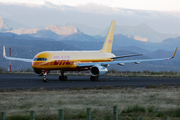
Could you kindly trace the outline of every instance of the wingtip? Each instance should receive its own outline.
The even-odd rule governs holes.
[[[6,58],[5,47],[4,45],[3,48],[3,57]]]
[[[173,59],[175,57],[178,47],[176,47],[176,49],[171,59]]]

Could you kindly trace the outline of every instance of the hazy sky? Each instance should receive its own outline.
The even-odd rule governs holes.
[[[43,5],[47,2],[49,2],[56,5],[64,5],[73,6],[84,5],[89,3],[93,3],[101,5],[103,5],[111,7],[116,7],[132,9],[148,10],[152,10],[169,11],[180,11],[180,6],[179,8],[180,2],[180,0],[0,0],[0,3],[27,3]]]
[[[180,0],[0,0],[0,17],[1,15],[7,24],[14,29],[17,29],[15,25],[18,23],[23,24],[22,26],[18,25],[19,28],[25,25],[30,26],[27,28],[32,28],[39,27],[44,28],[49,25],[55,24],[61,26],[73,24],[85,25],[103,30],[104,28],[109,27],[111,20],[116,20],[116,25],[123,26],[136,26],[142,23],[145,23],[152,28],[157,31],[163,33],[171,33],[176,34],[176,33],[180,34],[180,9],[179,4],[180,6]]]

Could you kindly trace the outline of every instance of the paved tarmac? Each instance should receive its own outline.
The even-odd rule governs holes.
[[[54,88],[61,89],[72,88],[91,87],[95,87],[99,86],[101,87],[106,86],[110,86],[117,87],[115,86],[125,87],[144,87],[150,85],[159,85],[161,84],[176,85],[180,84],[180,78],[153,78],[133,77],[117,77],[103,76],[99,78],[99,81],[90,81],[90,76],[68,76],[68,80],[66,81],[59,81],[58,78],[60,76],[56,75],[48,75],[47,78],[50,81],[47,83],[43,83],[42,78],[43,80],[43,76],[36,76],[32,74],[0,74],[0,89],[24,89],[35,88],[39,88],[43,87],[44,88],[48,88],[52,89]]]

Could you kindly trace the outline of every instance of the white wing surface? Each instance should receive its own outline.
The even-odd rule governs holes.
[[[148,62],[157,61],[170,60],[174,58],[178,47],[177,47],[172,57],[171,58],[167,58],[153,59],[149,59],[135,60],[130,60],[120,61],[106,62],[102,62],[88,63],[78,63],[77,66],[80,67],[90,67],[96,65],[105,66],[109,66],[107,65],[113,64],[124,65],[126,63],[131,63],[140,64],[142,62]]]
[[[3,57],[9,60],[13,60],[25,62],[30,62],[31,64],[33,60],[31,59],[18,58],[12,57],[7,57],[6,54],[5,50],[5,46],[3,46]]]

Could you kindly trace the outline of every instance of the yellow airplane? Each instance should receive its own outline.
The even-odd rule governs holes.
[[[5,46],[3,46],[3,57],[9,60],[14,60],[26,62],[31,62],[35,74],[40,76],[44,76],[43,81],[43,82],[47,82],[46,76],[50,70],[60,70],[61,74],[61,76],[59,76],[59,80],[67,80],[67,76],[64,76],[64,71],[79,71],[90,70],[91,74],[90,80],[94,81],[98,81],[99,76],[105,75],[108,72],[107,67],[112,64],[124,65],[126,63],[133,63],[138,64],[141,62],[160,61],[164,60],[168,60],[173,59],[176,53],[177,49],[177,47],[174,53],[173,57],[169,58],[154,59],[134,60],[118,61],[114,61],[115,59],[142,55],[144,54],[127,55],[121,56],[115,56],[115,55],[111,53],[112,49],[113,40],[115,24],[115,20],[113,20],[110,27],[105,41],[102,49],[98,51],[46,51],[38,53],[34,58],[35,59],[25,59],[21,58],[7,57],[5,51]]]

